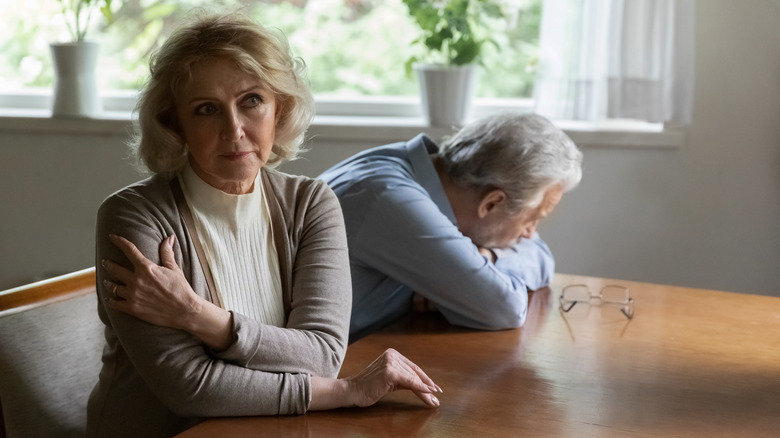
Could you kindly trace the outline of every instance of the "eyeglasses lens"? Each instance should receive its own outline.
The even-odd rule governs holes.
[[[604,302],[625,304],[629,302],[629,291],[626,287],[620,286],[606,286],[601,290],[602,300]]]
[[[563,297],[564,301],[569,302],[589,302],[591,298],[589,288],[583,285],[575,285],[567,287],[563,290]]]

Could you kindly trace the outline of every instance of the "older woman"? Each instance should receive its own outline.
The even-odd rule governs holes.
[[[136,139],[137,153],[153,175],[106,198],[98,213],[97,237],[98,289],[102,299],[98,311],[106,327],[103,367],[88,406],[88,436],[172,436],[207,417],[304,413],[308,410],[372,404],[394,388],[410,388],[429,406],[439,405],[433,393],[441,390],[418,367],[392,349],[387,351],[363,372],[348,379],[336,379],[346,349],[351,301],[349,266],[343,220],[338,201],[324,182],[286,175],[270,168],[283,160],[295,157],[313,113],[312,99],[304,79],[302,64],[290,56],[285,38],[239,16],[206,16],[172,33],[151,63],[151,76],[139,99],[139,134]]]

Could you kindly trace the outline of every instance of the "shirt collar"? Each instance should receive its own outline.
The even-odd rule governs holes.
[[[443,214],[448,217],[452,223],[457,225],[454,213],[452,209],[432,161],[430,154],[440,151],[437,143],[425,134],[421,133],[406,143],[406,147],[409,154],[410,163],[417,182],[427,191],[432,200]]]

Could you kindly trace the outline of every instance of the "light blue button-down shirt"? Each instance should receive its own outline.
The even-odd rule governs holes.
[[[432,302],[450,323],[478,329],[501,329],[521,326],[525,320],[528,300],[527,289],[534,290],[549,284],[554,272],[554,259],[548,247],[537,235],[532,239],[524,239],[513,248],[494,251],[498,258],[493,264],[480,254],[472,241],[458,230],[455,217],[429,154],[438,151],[438,145],[422,133],[412,140],[369,149],[349,158],[323,173],[320,178],[327,182],[339,198],[346,223],[353,289],[353,302],[350,336],[351,341],[379,328],[410,312],[413,293],[417,292]]]

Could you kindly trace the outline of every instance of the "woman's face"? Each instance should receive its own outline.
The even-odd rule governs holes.
[[[227,58],[217,58],[195,65],[192,70],[192,77],[181,85],[174,96],[178,120],[184,138],[188,145],[189,161],[196,174],[213,187],[232,194],[251,193],[256,175],[269,158],[274,143],[277,118],[277,107],[274,93],[258,78],[243,71],[232,61]]]

